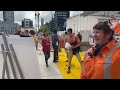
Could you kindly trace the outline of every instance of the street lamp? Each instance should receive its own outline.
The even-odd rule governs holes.
[[[37,24],[36,20],[37,18],[37,14],[35,10],[35,29],[37,33]]]
[[[35,24],[36,32],[39,30],[39,14],[40,16],[39,10],[37,13],[35,10]],[[37,24],[36,19],[38,19],[38,26],[37,28]],[[38,30],[37,29],[38,27]]]
[[[38,10],[38,12],[38,31],[39,29],[39,16],[40,14]]]

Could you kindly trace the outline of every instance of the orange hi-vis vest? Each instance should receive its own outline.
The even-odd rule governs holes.
[[[102,51],[101,49],[97,56],[90,57],[88,54],[88,52],[92,52],[93,55],[94,50],[93,52],[93,48],[89,49],[86,53],[84,61],[84,65],[83,65],[81,78],[86,79],[114,79],[119,78],[120,80],[120,46],[119,42],[117,42],[114,40],[112,40],[108,45],[108,46],[108,48],[106,44],[106,46],[103,46]],[[111,44],[113,45],[109,46]],[[112,47],[111,49],[109,48]]]

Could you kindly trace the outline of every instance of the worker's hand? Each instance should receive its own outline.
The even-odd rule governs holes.
[[[115,16],[111,16],[111,17],[113,20],[112,26],[110,26],[111,29],[115,29],[113,28],[119,23],[117,17]]]
[[[112,16],[110,17],[114,20],[117,20],[117,17],[116,16]]]

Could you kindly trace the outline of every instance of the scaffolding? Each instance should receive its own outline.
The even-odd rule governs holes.
[[[3,54],[3,59],[4,59],[3,63],[2,78],[2,79],[6,79],[5,76],[5,71],[6,73],[7,79],[11,79],[10,72],[10,68],[9,70],[8,64],[10,65],[12,72],[14,80],[15,79],[19,79],[19,77],[17,75],[17,71],[20,72],[19,73],[20,79],[25,79],[22,69],[20,65],[17,57],[14,49],[13,45],[8,43],[6,36],[6,34],[5,33],[1,33],[4,44],[1,44],[1,49],[2,49],[1,53]],[[16,65],[17,69],[18,70],[16,71],[15,67]],[[8,62],[9,59],[9,63]]]

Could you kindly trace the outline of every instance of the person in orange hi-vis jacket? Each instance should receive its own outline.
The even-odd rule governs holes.
[[[85,55],[84,62],[80,76],[81,79],[120,79],[120,42],[119,42],[114,38],[113,34],[116,33],[120,36],[120,25],[117,21],[117,18],[113,16],[112,16],[114,23],[114,25],[110,26],[111,25],[107,25],[109,24],[105,22],[100,22],[96,24],[93,28],[93,34],[94,32],[93,38],[94,36],[95,45],[91,48],[86,51]]]

